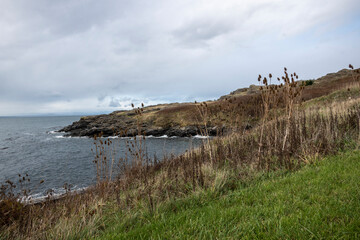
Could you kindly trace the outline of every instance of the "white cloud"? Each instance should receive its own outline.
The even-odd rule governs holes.
[[[47,1],[43,0],[27,1],[3,0],[0,12],[0,115],[55,112],[94,112],[109,111],[118,107],[126,108],[129,103],[124,98],[148,100],[153,103],[160,102],[214,98],[231,90],[251,84],[259,71],[271,71],[282,68],[284,64],[298,66],[309,75],[338,70],[328,68],[345,66],[359,55],[359,50],[355,50],[348,44],[359,40],[359,34],[353,31],[345,35],[337,32],[342,28],[351,28],[360,21],[357,17],[360,3],[354,0],[334,1],[290,1],[286,0],[266,1],[209,0],[193,1],[188,0],[176,1],[119,1],[105,0]],[[338,36],[330,41],[324,35]],[[314,69],[315,60],[323,62]],[[334,56],[331,52],[339,54]]]

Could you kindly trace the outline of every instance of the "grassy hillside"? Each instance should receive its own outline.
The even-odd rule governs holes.
[[[221,97],[215,101],[208,101],[207,104],[209,109],[208,124],[213,126],[225,124],[230,125],[234,124],[234,115],[241,115],[241,119],[238,119],[238,123],[256,123],[261,115],[261,111],[256,106],[261,104],[260,89],[260,85],[252,85],[248,88],[239,89],[227,95]],[[198,111],[196,107],[201,103],[184,103],[180,104],[175,104],[159,105],[159,107],[150,107],[151,111],[144,115],[145,122],[149,120],[153,124],[158,127],[163,127],[168,125],[175,126],[177,125],[182,126],[202,124],[202,119],[199,120]],[[328,74],[316,80],[313,80],[313,84],[306,86],[302,96],[303,101],[307,101],[328,95],[335,91],[343,89],[348,85],[351,85],[353,81],[350,70],[344,69],[334,73]],[[307,81],[299,81],[299,84],[304,83]],[[274,80],[274,84],[278,84],[278,82]]]
[[[121,145],[116,138],[95,137],[93,147],[97,184],[81,194],[72,194],[68,189],[64,198],[55,201],[50,194],[47,201],[40,204],[26,205],[13,194],[15,183],[7,182],[0,186],[0,236],[16,239],[73,239],[97,237],[101,238],[146,239],[150,237],[158,239],[180,238],[223,238],[236,239],[241,237],[250,239],[257,238],[316,239],[321,238],[348,239],[358,237],[359,225],[359,151],[350,152],[360,146],[360,70],[350,72],[354,77],[349,76],[348,71],[332,74],[307,86],[296,83],[297,75],[288,73],[286,68],[278,86],[270,83],[269,78],[259,76],[260,87],[249,94],[241,90],[239,96],[213,102],[186,104],[138,109],[134,111],[111,113],[112,118],[123,115],[137,120],[138,127],[145,127],[149,118],[158,121],[165,118],[164,122],[187,121],[184,112],[192,113],[203,125],[218,124],[230,124],[232,132],[213,139],[206,139],[201,147],[189,151],[179,156],[169,156],[162,159],[150,159],[146,154],[146,138],[134,136]],[[129,151],[125,158],[114,159],[114,153],[120,150]],[[109,116],[100,116],[98,120],[105,120]],[[253,125],[244,129],[245,124]],[[344,151],[350,151],[345,154],[338,154]]]
[[[249,182],[247,186],[238,186],[235,190],[222,195],[212,191],[198,192],[180,200],[176,200],[165,204],[154,213],[137,209],[131,212],[115,213],[106,217],[106,227],[104,232],[100,234],[99,239],[236,239],[356,239],[360,237],[360,151],[351,151],[320,160],[295,173],[284,172],[267,175]]]
[[[237,90],[214,101],[206,101],[206,112],[201,113],[201,103],[180,103],[162,104],[154,106],[146,106],[142,108],[140,132],[145,135],[188,135],[187,132],[180,134],[175,131],[166,131],[172,128],[181,132],[179,129],[190,126],[199,128],[205,126],[213,128],[222,129],[227,132],[235,126],[240,129],[252,126],[256,126],[262,115],[262,111],[261,106],[262,102],[261,95],[260,85],[252,85],[248,88],[242,88]],[[108,115],[88,116],[82,118],[80,122],[75,122],[73,125],[61,130],[76,136],[92,136],[101,132],[106,136],[118,134],[126,129],[129,136],[136,134],[139,129],[137,125],[138,121],[137,115],[132,111],[116,111]],[[302,96],[303,101],[307,101],[328,95],[335,91],[340,90],[353,83],[351,71],[345,69],[335,73],[331,73],[316,80],[302,81],[298,80],[298,85],[303,84],[306,85],[304,90]],[[278,80],[273,80],[273,84],[278,84]],[[220,132],[213,130],[212,135]],[[311,85],[305,84],[310,81]],[[201,134],[198,130],[197,134]]]

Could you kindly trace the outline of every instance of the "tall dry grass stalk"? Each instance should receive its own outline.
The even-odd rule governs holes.
[[[203,134],[207,135],[209,124],[215,121],[210,116],[216,116],[234,124],[234,133],[208,140],[199,148],[190,150],[179,156],[165,156],[162,160],[148,158],[145,149],[144,133],[142,129],[142,108],[133,108],[137,115],[137,133],[122,145],[117,144],[115,139],[95,137],[93,151],[95,157],[94,161],[97,172],[97,184],[81,194],[72,194],[69,190],[66,197],[55,201],[50,194],[47,202],[30,205],[26,205],[19,201],[9,182],[0,189],[0,216],[2,233],[9,238],[46,239],[52,237],[89,237],[102,229],[101,221],[102,209],[110,204],[115,211],[124,211],[135,206],[145,205],[152,214],[162,202],[182,197],[192,192],[205,189],[210,189],[219,193],[236,187],[238,183],[251,176],[253,172],[270,171],[281,169],[297,169],[303,164],[311,162],[314,158],[359,144],[360,136],[360,105],[358,99],[339,103],[335,102],[328,107],[308,109],[299,106],[304,87],[296,82],[297,74],[289,74],[284,68],[284,77],[278,79],[280,84],[275,85],[271,83],[272,75],[269,75],[269,80],[260,76],[258,80],[263,84],[258,96],[246,96],[249,101],[247,105],[234,99],[222,101],[219,105],[204,103],[198,105],[198,118],[201,125],[205,126]],[[238,124],[248,121],[245,117],[250,115],[258,119],[258,124],[246,130]],[[121,158],[114,153],[121,148],[126,148],[126,156]],[[228,119],[234,117],[238,111],[236,120]],[[119,132],[119,136],[129,134]],[[217,115],[209,114],[215,110]]]

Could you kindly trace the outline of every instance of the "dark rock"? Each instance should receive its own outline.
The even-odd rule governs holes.
[[[198,134],[199,132],[198,128],[195,126],[187,126],[186,128],[185,126],[186,135],[189,136],[194,136]]]
[[[133,136],[138,135],[138,127],[135,119],[129,119],[128,114],[126,115],[119,116],[113,115],[104,115],[84,117],[70,125],[58,131],[66,132],[67,136],[82,136],[95,137],[93,136],[101,134],[106,137],[116,135],[122,131],[121,135],[129,137]],[[152,121],[148,122],[141,123],[141,133],[146,135],[161,136],[166,135],[170,136],[187,137],[194,136],[202,132],[206,132],[204,127],[192,126],[187,126],[183,127],[179,126],[155,127]],[[219,128],[215,127],[208,127],[207,131],[211,136],[217,135]],[[127,129],[127,131],[123,130]]]
[[[160,127],[156,128],[152,128],[147,130],[145,130],[145,135],[150,136],[150,135],[155,136],[161,136],[166,134],[166,130],[164,128]]]
[[[190,126],[182,127],[176,126],[168,129],[165,134],[169,136],[187,137],[194,136],[200,133],[199,129],[195,126]]]

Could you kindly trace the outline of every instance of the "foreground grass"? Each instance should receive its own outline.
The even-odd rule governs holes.
[[[334,157],[330,157],[308,166],[295,173],[285,173],[269,176],[265,179],[259,179],[246,187],[239,187],[233,191],[223,194],[211,192],[202,192],[181,200],[177,200],[163,205],[154,213],[144,210],[132,210],[126,213],[110,213],[106,218],[105,230],[100,234],[99,239],[185,239],[189,238],[200,239],[341,239],[351,239],[360,238],[360,151],[355,151],[340,154]]]

